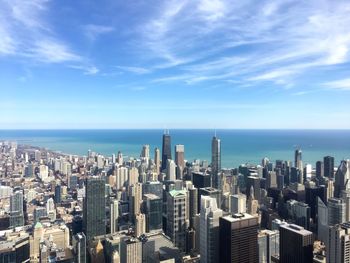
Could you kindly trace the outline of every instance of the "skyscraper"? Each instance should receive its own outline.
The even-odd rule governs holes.
[[[194,187],[188,189],[189,195],[189,216],[190,226],[191,228],[194,227],[194,218],[198,213],[198,189]]]
[[[137,263],[142,262],[142,242],[135,238],[123,238],[120,243],[120,262],[123,263]]]
[[[238,194],[234,195],[230,195],[230,213],[233,214],[242,213],[246,213],[246,195],[244,194]]]
[[[350,177],[350,160],[342,160],[335,175],[334,192],[334,196],[338,198],[342,197],[341,196],[341,192],[344,190],[350,190],[350,185],[349,181]]]
[[[220,172],[221,168],[221,144],[220,139],[218,139],[215,135],[212,139],[212,149],[211,147],[212,153],[211,172],[211,179],[212,187],[217,188],[219,188],[219,178],[218,173]]]
[[[184,250],[185,246],[185,238],[186,220],[186,216],[187,194],[185,190],[172,190],[167,193],[167,207],[166,205],[167,224],[166,231],[167,229],[167,234],[173,242],[179,249]]]
[[[130,203],[129,201],[130,209],[130,214],[132,218],[133,221],[138,213],[139,215],[141,211],[140,211],[142,200],[142,184],[140,183],[136,183],[130,187],[130,195],[129,193],[130,199]]]
[[[160,172],[160,152],[159,148],[155,148],[154,157],[155,167],[155,171],[158,175]]]
[[[274,257],[278,257],[279,253],[279,231],[277,230],[272,231],[270,230],[263,230],[259,232],[258,236],[259,256],[259,263],[270,263],[275,262],[271,259]]]
[[[183,171],[185,167],[184,152],[184,145],[175,145],[175,164],[177,165],[176,172],[176,178],[178,179],[182,179],[183,175]]]
[[[148,145],[143,145],[140,157],[147,159],[151,158],[150,157],[150,146]]]
[[[112,200],[110,204],[110,233],[112,234],[116,232],[117,232],[118,228],[118,224],[119,210],[119,204],[118,200]]]
[[[170,159],[167,160],[166,173],[166,180],[171,181],[175,181],[176,179],[176,165],[174,161]]]
[[[316,164],[316,178],[319,179],[323,178],[324,176],[324,163],[321,161],[317,161]]]
[[[345,224],[341,224],[330,227],[328,235],[329,239],[328,243],[327,241],[328,246],[327,251],[326,249],[327,255],[327,262],[338,263],[350,263],[350,223],[343,223]]]
[[[55,221],[56,219],[56,210],[54,200],[51,198],[50,197],[47,201],[46,205],[46,209],[47,215],[50,219],[51,221]]]
[[[86,179],[85,193],[84,204],[83,228],[86,236],[87,241],[89,241],[95,236],[106,234],[105,219],[105,181],[103,178],[95,176],[91,176]]]
[[[168,159],[172,159],[171,150],[171,138],[169,132],[170,131],[168,131],[163,134],[162,151],[162,162],[161,169],[162,171],[166,169],[167,167],[167,161]]]
[[[328,201],[328,223],[330,226],[338,224],[340,224],[346,221],[346,204],[344,200],[339,198],[330,198]]]
[[[328,240],[328,209],[327,207],[321,199],[322,198],[317,197],[317,214],[318,212],[317,221],[317,235],[318,239],[324,242],[325,244]]]
[[[333,178],[334,176],[334,157],[329,156],[325,156],[327,157],[324,157],[324,176],[329,178]]]
[[[294,167],[298,168],[301,172],[303,170],[302,157],[302,153],[301,149],[296,149],[295,152],[295,156]]]
[[[216,199],[208,196],[202,196],[201,199],[200,225],[200,248],[201,262],[206,263],[212,263],[219,262],[219,219],[223,214],[222,210],[217,208]]]
[[[150,194],[144,194],[146,215],[146,231],[149,232],[153,230],[157,230],[162,229],[162,207],[163,203],[162,199],[158,196],[154,194],[148,193]]]
[[[17,191],[11,195],[10,200],[10,226],[13,227],[23,226],[24,224],[23,202],[23,192],[21,191]]]
[[[85,263],[87,262],[86,251],[86,238],[84,234],[82,232],[75,235],[74,234],[73,241],[73,248],[75,256],[75,261],[73,262],[80,263]]]
[[[258,209],[259,203],[258,205],[258,200],[255,199],[254,194],[254,190],[253,186],[251,186],[250,191],[250,193],[247,204],[247,213],[251,214],[252,215],[257,215],[258,213]]]
[[[287,263],[308,263],[313,262],[313,233],[299,226],[291,224],[287,224],[285,225],[280,225],[280,262]]]
[[[257,240],[259,224],[258,222],[258,218],[248,214],[237,214],[221,217],[220,216],[219,223],[219,243],[220,241],[219,254],[220,262],[225,263],[258,263],[258,240]]]

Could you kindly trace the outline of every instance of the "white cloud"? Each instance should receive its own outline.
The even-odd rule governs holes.
[[[114,31],[114,27],[101,25],[89,24],[85,26],[84,27],[85,34],[89,39],[94,40],[99,36],[103,34],[109,33]]]
[[[66,45],[58,43],[57,40],[43,39],[42,39],[36,42],[35,42],[35,43],[33,48],[29,49],[28,54],[29,56],[38,61],[46,63],[59,63],[73,61],[78,61],[82,59],[77,55],[71,52]]]
[[[120,70],[126,71],[137,74],[146,74],[151,72],[151,70],[146,68],[141,67],[127,66],[117,66],[117,68],[122,69]]]
[[[323,84],[328,88],[332,89],[345,90],[350,91],[350,78],[346,78],[346,79],[337,80],[325,83]]]
[[[199,1],[175,1],[166,2],[160,6],[158,12],[141,29],[141,46],[151,52],[146,52],[145,60],[163,59],[165,63],[153,65],[154,70],[170,67],[176,68],[176,73],[156,79],[154,81],[180,81],[184,83],[195,83],[216,80],[225,80],[235,78],[239,81],[252,81],[257,85],[262,81],[270,81],[277,85],[290,86],[300,77],[311,71],[326,70],[332,66],[350,62],[350,5],[349,1],[312,0],[301,3],[297,0],[279,1],[230,1],[218,0],[213,1],[203,0]]]
[[[77,54],[66,42],[57,37],[53,30],[48,22],[50,0],[33,0],[29,1],[15,0],[1,0],[0,5],[0,55],[25,58],[36,63],[69,63],[71,62],[80,63],[84,71],[89,74],[96,74],[98,69],[92,69],[86,70],[85,64],[87,64],[86,59]]]

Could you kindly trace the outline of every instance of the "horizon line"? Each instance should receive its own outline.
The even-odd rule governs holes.
[[[170,131],[173,130],[210,130],[214,131],[221,130],[223,131],[228,130],[264,130],[274,130],[289,131],[293,130],[306,131],[330,131],[328,130],[338,131],[342,130],[343,131],[350,131],[350,128],[193,128],[190,127],[186,128],[172,128],[166,129]],[[59,130],[66,131],[72,131],[77,130],[75,131],[94,130],[149,130],[159,130],[163,131],[165,129],[163,128],[158,128],[160,127],[152,128],[131,128],[124,127],[120,128],[0,128],[0,131],[35,131],[39,130],[46,131],[55,131]]]

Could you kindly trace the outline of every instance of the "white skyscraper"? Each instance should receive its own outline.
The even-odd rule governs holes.
[[[244,194],[239,194],[235,195],[230,195],[230,212],[231,214],[242,213],[246,213],[246,195]]]
[[[110,230],[111,234],[117,232],[118,228],[118,221],[119,213],[118,208],[119,210],[119,204],[118,200],[112,200],[110,206]]]
[[[327,262],[336,263],[350,263],[350,224],[348,223],[343,223],[345,224],[336,225],[332,227],[330,227],[328,236],[329,238],[327,252]]]
[[[200,226],[200,247],[201,263],[212,263],[219,262],[219,219],[223,214],[222,210],[217,208],[216,199],[208,196],[201,196]]]
[[[47,215],[50,219],[51,221],[55,221],[56,219],[56,212],[54,200],[51,198],[50,197],[47,201],[46,206]]]
[[[150,146],[148,145],[143,145],[141,153],[141,156],[140,157],[147,159],[151,158],[150,157]]]
[[[47,180],[48,176],[48,166],[44,165],[40,165],[39,172],[39,176],[41,180],[45,182]]]
[[[167,162],[166,176],[166,180],[175,181],[176,179],[176,165],[174,161],[170,159],[168,159]]]
[[[160,152],[159,148],[155,148],[155,154],[154,158],[155,166],[155,171],[157,174],[158,175],[160,171]]]

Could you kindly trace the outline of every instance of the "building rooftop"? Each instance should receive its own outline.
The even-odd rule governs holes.
[[[148,194],[144,194],[144,198],[145,197],[148,199],[152,199],[152,200],[156,199],[160,199],[160,197],[154,194],[150,193]]]
[[[176,196],[186,195],[186,190],[172,190],[168,193],[173,197],[178,197]]]
[[[242,220],[256,218],[256,217],[251,215],[247,213],[236,213],[238,214],[229,215],[222,217],[224,219],[231,222],[234,222]]]
[[[284,228],[294,232],[305,236],[310,235],[312,235],[312,232],[309,231],[300,226],[293,224],[287,224],[283,225],[280,225],[280,228]]]

